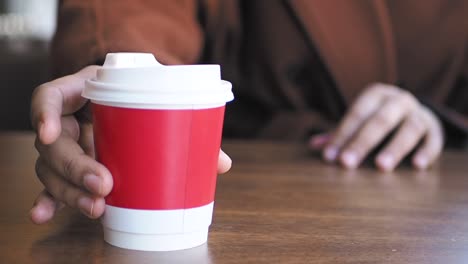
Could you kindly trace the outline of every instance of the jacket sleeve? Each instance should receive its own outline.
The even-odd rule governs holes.
[[[203,44],[203,33],[197,19],[197,0],[134,0],[130,1],[124,0],[62,0],[59,5],[57,30],[52,44],[51,55],[53,76],[60,76],[74,72],[88,65],[95,64],[101,64],[107,52],[149,52],[154,54],[161,63],[168,64],[177,64],[194,63],[199,59]]]

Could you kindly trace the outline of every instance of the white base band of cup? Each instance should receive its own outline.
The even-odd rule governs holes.
[[[212,221],[212,217],[214,201],[206,205],[198,207],[185,209],[165,210],[147,210],[123,208],[107,205],[104,215],[101,220],[104,227],[104,231],[105,241],[113,245],[124,248],[151,251],[167,251],[191,248],[205,243],[207,239],[208,229]]]
[[[110,244],[122,248],[146,251],[169,251],[187,249],[202,245],[207,242],[208,234],[208,228],[198,231],[188,233],[172,234],[144,234],[128,233],[105,228],[104,229],[104,240]]]

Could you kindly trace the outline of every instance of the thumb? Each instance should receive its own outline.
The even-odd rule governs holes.
[[[230,169],[232,165],[232,161],[230,157],[224,152],[221,149],[219,153],[218,166],[218,173],[221,174],[225,173],[230,170]]]

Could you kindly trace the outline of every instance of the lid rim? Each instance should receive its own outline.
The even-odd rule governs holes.
[[[92,100],[113,103],[144,104],[199,104],[226,103],[234,99],[231,83],[221,79],[220,64],[174,65],[166,66],[159,63],[152,53],[141,53],[125,52],[123,53],[108,53],[103,67],[98,70],[95,77],[85,81],[85,86],[82,92],[82,97]]]
[[[107,102],[145,104],[196,104],[219,103],[226,103],[233,100],[234,96],[232,92],[232,85],[230,82],[222,80],[221,85],[204,88],[191,87],[191,89],[180,90],[159,89],[155,90],[141,89],[136,88],[128,89],[129,85],[108,85],[87,80],[85,84],[85,88],[82,92],[82,97],[92,100]]]

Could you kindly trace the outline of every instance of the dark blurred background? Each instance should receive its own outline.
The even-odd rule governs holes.
[[[48,49],[50,41],[55,29],[56,21],[57,0],[0,0],[0,85],[1,89],[0,100],[0,130],[25,130],[30,129],[29,114],[31,93],[36,86],[48,80],[49,73],[48,68]]]

